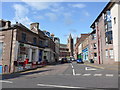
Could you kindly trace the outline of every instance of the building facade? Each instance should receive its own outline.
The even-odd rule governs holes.
[[[45,65],[47,61],[49,63],[55,62],[55,57],[56,53],[55,44],[54,40],[50,37],[52,36],[49,37],[42,31],[39,29],[39,23],[33,23],[30,25],[30,29],[29,29],[23,25],[19,23],[17,23],[13,25],[12,26],[10,21],[0,20],[0,55],[1,56],[0,60],[0,64],[2,67],[2,73],[10,73],[15,72],[22,71],[27,69],[36,68],[42,65]]]
[[[67,44],[60,44],[60,50],[59,59],[61,60],[63,58],[69,58],[70,56],[69,47],[68,49]]]
[[[73,47],[74,43],[73,39],[70,33],[68,40],[67,46],[69,50],[70,54],[70,57],[73,57],[74,49],[74,45]]]
[[[83,41],[90,35],[88,34],[81,34],[80,38],[77,37],[75,47],[75,59],[77,59],[82,58],[83,60],[83,52],[86,52],[84,49],[89,47],[86,47],[85,42],[83,46]],[[88,51],[88,50],[87,49],[87,51]],[[85,57],[85,54],[84,55]]]
[[[100,64],[112,64],[116,62],[119,62],[119,56],[120,56],[118,52],[119,52],[120,45],[119,44],[119,38],[120,40],[119,34],[119,30],[120,18],[119,20],[120,13],[119,8],[120,10],[120,2],[109,2],[97,18],[91,26],[91,28],[95,29],[96,30],[97,42],[96,40],[97,46],[97,63]]]
[[[96,62],[97,64],[97,44],[96,39],[97,41],[96,36],[96,30],[94,28],[93,30],[89,35],[89,55],[88,53],[89,60],[93,60],[95,64]]]

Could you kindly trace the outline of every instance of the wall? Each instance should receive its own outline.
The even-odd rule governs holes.
[[[119,27],[120,23],[120,4],[118,7],[118,4],[115,4],[111,9],[112,23],[113,37],[113,42],[114,54],[115,62],[118,62],[118,59],[120,61],[119,57],[120,59],[120,55],[118,55],[118,50],[120,50],[120,43],[119,45],[120,39],[120,25]],[[114,19],[116,16],[116,24],[114,24]],[[119,11],[119,15],[118,12],[118,10]],[[119,25],[118,23],[119,20]],[[119,6],[119,10],[118,9]],[[119,17],[118,18],[118,16],[119,16]],[[118,34],[119,34],[119,35],[118,36]],[[119,38],[119,39],[118,40],[118,38]],[[119,52],[119,54],[120,54],[120,53]]]

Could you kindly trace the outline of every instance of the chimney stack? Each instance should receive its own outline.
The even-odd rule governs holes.
[[[6,21],[6,23],[5,27],[8,27],[6,28],[11,27],[11,22],[10,21]]]
[[[31,23],[30,26],[31,31],[33,29],[39,29],[39,23]]]

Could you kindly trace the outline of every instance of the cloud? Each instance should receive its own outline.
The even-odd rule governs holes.
[[[66,25],[70,25],[74,23],[72,19],[70,18],[66,18],[64,21]]]
[[[69,31],[73,33],[76,33],[78,31],[75,29],[70,29]]]
[[[73,19],[72,18],[72,14],[70,13],[63,13],[64,18],[64,22],[66,25],[70,25],[74,23]]]
[[[27,26],[31,24],[29,23],[32,23],[32,21],[26,16],[29,12],[28,8],[26,6],[19,4],[14,4],[13,7],[15,10],[15,18],[14,16],[13,20],[10,21],[14,22],[18,22],[23,24]]]
[[[48,18],[52,21],[56,21],[57,19],[57,17],[55,13],[46,13],[45,16],[50,17]]]
[[[85,16],[90,16],[89,12],[85,11],[83,12]]]
[[[28,8],[20,4],[14,4],[13,7],[15,10],[15,15],[18,17],[24,17],[27,13],[28,15],[29,10],[27,9]]]
[[[27,0],[22,0],[22,1],[31,7],[35,10],[43,10],[51,8],[55,3],[49,2],[34,2],[36,1],[32,2],[28,2]]]
[[[35,19],[41,19],[39,20],[44,19],[46,18],[43,16],[34,16]]]
[[[87,6],[84,4],[78,3],[80,4],[72,4],[68,5],[74,8],[85,8]]]
[[[65,8],[59,3],[53,3],[51,8],[49,9],[53,12],[59,13],[65,10]]]

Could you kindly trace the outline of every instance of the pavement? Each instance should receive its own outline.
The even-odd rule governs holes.
[[[110,90],[111,87],[114,90],[118,90],[120,89],[116,89],[119,87],[118,78],[120,75],[119,75],[117,70],[110,70],[101,68],[102,66],[95,67],[97,66],[92,64],[88,64],[90,65],[82,64],[77,64],[76,62],[72,62],[72,63],[59,64],[53,65],[49,65],[43,68],[39,68],[35,70],[28,71],[20,73],[20,74],[18,77],[5,79],[0,81],[2,83],[2,87],[5,88],[11,88],[14,90],[13,88],[48,88],[54,88],[61,89],[65,88],[65,90],[67,89],[88,90],[106,90],[106,89]],[[9,75],[8,77],[10,77]]]
[[[90,63],[86,63],[84,64],[90,66],[103,69],[112,70],[120,71],[120,64],[100,64]]]

